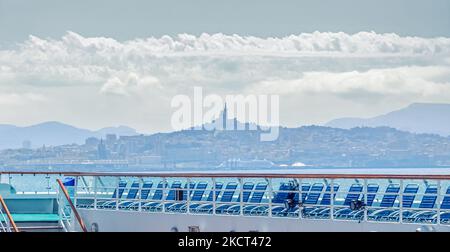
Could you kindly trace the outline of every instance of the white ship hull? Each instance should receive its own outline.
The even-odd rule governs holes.
[[[100,210],[80,209],[79,211],[89,230],[95,224],[100,232],[172,232],[176,231],[183,232],[188,232],[190,227],[198,227],[200,232],[406,232],[429,231],[439,231],[450,232],[450,226],[403,223],[363,222],[354,221],[332,220],[303,219],[293,218],[275,218],[251,216],[196,215],[192,215],[173,213],[159,213],[137,212],[109,210]]]

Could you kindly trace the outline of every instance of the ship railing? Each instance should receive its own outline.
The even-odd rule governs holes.
[[[0,231],[3,232],[19,232],[19,231],[13,219],[12,215],[11,215],[7,206],[2,196],[0,194]]]
[[[75,227],[74,227],[73,223],[78,223],[79,227],[83,232],[87,232],[87,229],[72,200],[74,193],[73,188],[69,186],[66,187],[60,179],[55,180],[59,184],[59,189],[57,192],[57,201],[59,218],[59,222],[61,226],[65,232],[76,231]]]
[[[15,172],[17,171],[1,172],[0,170],[0,183],[5,183],[9,184],[13,186],[15,190],[15,194],[32,195],[56,195],[58,188],[56,181],[56,179],[65,177],[62,173],[48,172]]]
[[[76,178],[73,199],[77,207],[94,208],[99,209],[106,201],[109,205],[108,210],[139,211],[155,211],[169,213],[206,214],[219,215],[242,215],[307,219],[330,219],[338,221],[354,221],[385,222],[445,224],[449,224],[447,217],[443,222],[440,217],[450,215],[447,206],[441,208],[450,197],[447,191],[450,185],[450,175],[375,175],[323,174],[244,174],[164,173],[67,173],[63,174],[43,173],[33,175],[56,176],[64,177],[69,176]],[[259,183],[263,182],[268,184],[260,201],[254,202],[250,200],[243,201],[243,195],[250,192],[254,194],[255,190],[244,190],[243,185],[247,182]],[[284,201],[275,202],[276,198],[285,193],[297,194],[298,199],[303,199],[301,195],[315,193],[319,194],[318,199],[314,202],[299,200],[292,208],[288,210]],[[363,186],[357,198],[365,206],[349,211],[350,206],[343,204],[353,183]],[[192,200],[193,194],[197,189],[184,186],[190,183],[197,183],[201,181],[206,181],[208,185],[201,200]],[[423,198],[428,195],[436,195],[436,203],[431,207],[425,208],[419,207]],[[172,184],[176,181],[181,181],[181,186],[175,190],[187,195],[187,197],[167,199],[173,192]],[[303,190],[301,184],[323,183],[323,188],[319,191]],[[152,180],[153,185],[147,198],[142,198],[143,184]],[[139,181],[137,197],[128,197],[131,184],[135,181]],[[387,195],[394,196],[395,200],[391,206],[381,208],[380,204]],[[216,183],[222,183],[223,187],[217,197],[210,201],[206,200],[212,190],[216,196]],[[388,184],[399,184],[399,191],[395,193],[384,192]],[[418,184],[419,190],[414,193],[406,193],[405,189],[408,184]],[[295,189],[281,189],[280,184],[289,182],[298,185]],[[381,187],[374,193],[368,193],[368,184],[377,184]],[[114,198],[113,194],[119,190],[121,181],[127,181],[127,185],[123,190],[122,196],[118,192]],[[428,194],[424,191],[430,184],[437,187],[436,193]],[[234,192],[230,200],[222,201],[222,195],[226,192]],[[209,205],[205,211],[195,211],[200,208],[191,208],[192,205]],[[31,175],[16,173],[2,173],[3,177],[20,176]],[[403,197],[413,198],[410,206],[403,206]],[[237,183],[237,189],[225,189],[228,182]],[[325,194],[331,195],[329,204],[321,204]],[[366,205],[369,194],[374,196],[373,205]],[[375,215],[381,210],[387,210],[390,215]],[[221,211],[226,206],[240,211]],[[162,188],[157,188],[158,183],[162,181],[167,185]],[[161,197],[154,197],[158,190],[162,191]],[[339,185],[338,190],[334,191],[334,185]],[[327,186],[331,186],[331,191],[326,191]],[[127,204],[123,202],[132,202]]]

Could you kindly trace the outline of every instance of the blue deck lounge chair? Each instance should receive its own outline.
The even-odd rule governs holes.
[[[256,186],[254,191],[251,196],[249,200],[249,205],[243,207],[243,214],[246,215],[257,215],[261,213],[256,211],[257,210],[254,210],[262,206],[260,205],[259,205],[262,201],[265,194],[266,194],[266,190],[268,185],[267,183],[258,183]]]
[[[198,206],[200,204],[196,203],[201,201],[208,185],[207,182],[199,182],[194,190],[192,190],[191,195],[190,202],[194,202],[190,204],[190,210],[193,206],[197,205]],[[187,210],[187,203],[179,203],[171,207],[171,210],[173,210],[177,212],[186,212]],[[222,189],[220,185],[219,190]],[[212,190],[211,192],[211,199],[212,197]]]
[[[364,194],[362,197],[362,201],[365,205],[365,209],[364,209],[352,211],[353,212],[348,213],[348,218],[352,219],[356,219],[360,220],[364,217],[364,213],[366,208],[372,206],[375,199],[377,193],[379,189],[379,185],[377,184],[371,184],[367,185],[367,199],[365,204]]]
[[[286,216],[290,216],[297,217],[299,214],[299,204],[305,202],[309,192],[311,191],[311,185],[309,184],[302,184],[301,189],[302,192],[301,193],[302,197],[300,202],[299,199],[299,193],[295,193],[294,200],[294,207],[289,207],[291,208],[285,206],[285,209],[281,211],[281,215]]]
[[[139,181],[135,181],[137,182],[133,182],[129,190],[128,191],[126,198],[125,196],[125,201],[121,201],[118,206],[120,209],[127,208],[127,206],[133,202],[135,202],[132,200],[135,200],[139,191]],[[114,205],[115,207],[115,203],[114,201]]]
[[[124,192],[127,185],[127,182],[125,181],[119,181],[118,188],[115,189],[111,198],[112,199],[105,200],[103,199],[97,200],[97,208],[110,208],[109,205],[116,202],[116,200],[121,198]]]
[[[408,184],[405,188],[403,194],[404,194],[402,198],[403,217],[408,217],[409,214],[411,214],[411,211],[407,210],[413,206],[415,198],[419,189],[419,185],[415,184]],[[386,219],[393,221],[398,221],[399,219],[400,210],[398,209],[392,209],[391,213],[386,217],[383,218]]]
[[[330,211],[331,211],[330,207],[322,207],[325,206],[330,206],[331,204],[331,198],[335,199],[336,195],[336,194],[339,190],[340,186],[338,184],[334,184],[333,189],[333,193],[331,193],[331,189],[332,189],[331,185],[327,185],[325,192],[322,197],[319,204],[320,206],[308,212],[308,216],[313,216],[317,218],[329,218],[330,216]],[[332,198],[331,194],[332,195],[334,196]]]
[[[177,199],[177,195],[178,191],[182,188],[182,184],[180,181],[177,181],[173,182],[169,191],[167,195],[165,201],[167,201],[163,204],[161,203],[153,207],[156,208],[158,210],[163,210],[160,208],[164,207],[164,209],[166,209],[177,202],[174,201]]]
[[[217,208],[218,203],[228,203],[232,201],[233,197],[234,194],[238,185],[237,183],[233,182],[229,182],[225,188],[220,199],[216,198],[215,202]],[[197,212],[206,213],[212,213],[214,205],[214,204],[209,203],[207,204],[201,205],[195,209]]]
[[[450,186],[449,186],[446,191],[446,194],[443,196],[441,205],[440,206],[441,211],[440,216],[440,223],[445,224],[449,224],[450,222]],[[437,220],[438,214],[436,214],[432,216],[433,221],[436,222],[437,222]]]
[[[398,221],[398,209],[393,209],[395,201],[398,195],[398,194],[394,195],[390,195],[385,202],[383,202],[384,198],[379,206],[386,209],[381,209],[377,210],[370,214],[370,217],[376,220],[383,220]],[[402,203],[402,208],[411,208],[417,193],[418,189],[419,188],[417,184],[409,184],[404,188],[403,192]],[[385,195],[385,197],[389,196],[389,195]]]
[[[396,184],[390,184],[386,189],[385,193],[379,206],[385,208],[389,208],[393,207],[398,196],[398,194],[400,190],[400,186]]]
[[[283,183],[285,182],[281,183],[272,200],[272,203],[279,204],[284,203],[286,200],[292,187],[293,186],[288,183]],[[264,205],[249,205],[244,208],[244,214],[257,215],[267,215],[269,207],[270,206]],[[259,202],[253,202],[255,197],[255,199],[258,197],[252,196],[252,199],[250,199],[250,203],[260,203],[262,202],[262,198],[265,193],[261,192],[259,192],[260,198],[259,197]]]
[[[286,205],[287,200],[291,195],[293,202],[294,200],[293,204],[296,205],[298,201],[299,197],[298,187],[295,184],[291,183],[281,183],[278,191],[272,200],[272,204],[276,205],[271,208],[272,214],[272,216],[282,216],[287,215],[287,212],[293,212],[295,208],[288,208]],[[264,214],[269,211],[269,206],[265,206],[259,211],[264,210]],[[292,198],[292,194],[294,194],[293,196]]]
[[[167,188],[167,183],[163,181],[159,182],[157,187],[151,199],[152,202],[149,202],[142,204],[141,208],[144,210],[153,210],[153,208],[152,207],[160,203],[160,202],[157,201],[161,201],[163,197],[163,188]]]
[[[342,205],[346,207],[337,209],[334,213],[334,218],[339,219],[351,219],[353,215],[351,214],[355,212],[349,207],[351,203],[352,202],[358,200],[359,200],[361,194],[363,190],[363,185],[359,184],[352,184],[349,189],[347,194]]]
[[[416,210],[414,211],[404,211],[403,214],[403,219],[404,221],[415,222],[433,222],[432,216],[437,213],[435,211],[423,210]],[[433,209],[436,203],[437,195],[437,185],[429,185],[426,189],[418,208],[421,209]]]
[[[141,190],[139,194],[139,199],[142,200],[147,200],[148,197],[150,193],[153,183],[152,181],[146,181],[142,186]],[[137,209],[139,205],[139,202],[137,201],[130,201],[130,203],[124,204],[127,202],[124,202],[123,207],[127,208],[128,209]]]
[[[305,217],[309,217],[311,212],[318,208],[319,207],[315,205],[318,205],[319,199],[322,194],[323,189],[325,184],[321,183],[317,183],[313,184],[308,193],[307,196],[303,202],[304,206],[301,210],[302,216]]]
[[[243,192],[242,193],[242,202],[245,203],[247,202],[254,187],[254,183],[250,182],[247,182],[242,185]],[[240,206],[240,199],[241,195],[239,195],[237,199],[236,204],[228,204],[222,205],[216,208],[216,213],[229,213],[228,209],[235,206]]]
[[[216,182],[215,185],[215,190],[211,189],[209,194],[206,200],[209,203],[194,203],[190,204],[189,209],[190,207],[190,212],[201,212],[200,209],[203,206],[211,204],[210,202],[213,202],[214,198],[217,201],[221,193],[221,189],[223,188],[223,183],[219,182]]]
[[[250,193],[246,201],[244,201],[247,198],[243,197],[243,201],[251,204],[243,206],[243,213],[246,214],[250,214],[252,210],[253,209],[259,206],[260,205],[250,205],[252,204],[257,204],[261,203],[262,200],[264,195],[267,188],[267,183],[258,183],[254,188],[254,192],[250,192],[251,196],[250,197]],[[235,205],[227,209],[227,213],[235,215],[240,213],[241,206],[239,205]]]
[[[176,202],[170,205],[166,206],[167,211],[180,212],[185,212],[187,208],[186,209],[187,200],[188,202],[187,194],[188,196],[187,184],[185,184],[183,192],[183,196],[182,199],[177,199],[183,202]],[[192,183],[189,183],[189,199],[190,201],[195,200],[193,201],[197,200],[198,196],[194,198],[194,194],[197,193],[197,194],[201,193],[201,197],[202,197],[207,186],[207,182],[199,182],[196,188],[196,184],[194,182],[190,182]]]

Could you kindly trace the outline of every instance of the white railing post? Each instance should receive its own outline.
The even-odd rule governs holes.
[[[47,184],[46,188],[47,194],[50,194],[50,178],[49,174],[46,174],[45,177],[46,181],[47,179]]]
[[[330,219],[333,220],[334,220],[334,203],[335,193],[336,193],[334,189],[335,185],[334,187],[334,179],[331,179],[331,193],[330,198],[331,196],[330,203]]]
[[[272,204],[273,194],[273,190],[272,185],[273,187],[272,178],[269,178],[269,198],[268,196],[269,209],[268,213],[269,217],[272,217]]]
[[[216,209],[216,182],[215,178],[212,178],[213,184],[213,190],[212,188],[213,192],[213,215],[215,215]]]
[[[98,178],[96,176],[92,177],[94,178],[94,189],[93,187],[94,191],[93,189],[94,193],[94,209],[97,209],[97,193],[98,195],[97,182]],[[90,187],[86,184],[88,183],[84,184],[88,187]]]
[[[115,209],[118,210],[119,198],[121,196],[120,193],[120,176],[118,176],[117,179],[116,195],[116,200],[115,198],[116,203],[115,205]]]
[[[77,205],[78,185],[78,178],[79,180],[78,176],[75,176],[74,179],[74,197],[73,195],[74,200],[72,201],[74,201],[74,205],[77,206],[78,204]]]
[[[190,184],[191,186],[191,179],[189,176],[187,179],[187,190],[188,190],[186,194],[187,198],[186,197],[186,202],[187,210],[186,210],[189,215],[190,211],[190,207],[191,193]],[[192,195],[194,193],[195,193],[196,184],[194,184],[193,189]],[[179,212],[181,212],[180,210]]]
[[[163,213],[166,212],[165,205],[169,190],[168,192],[169,189],[170,191],[170,186],[167,181],[167,177],[164,177],[163,180],[164,182],[163,193],[161,201],[162,207],[162,211]]]
[[[140,180],[139,185],[139,192],[138,196],[139,194],[138,201],[138,212],[141,212],[142,208],[141,209],[142,201],[142,192],[143,186],[145,182],[143,178],[144,177],[140,177],[139,182]]]
[[[367,203],[368,191],[368,186],[367,179],[364,179],[364,193],[363,191],[364,199],[364,205],[363,214],[364,214],[363,218],[364,222],[367,222],[367,210],[368,212],[367,207],[368,207]]]
[[[402,223],[403,223],[403,198],[404,186],[403,179],[400,179],[400,200],[399,217],[399,222]]]
[[[441,199],[443,199],[441,191],[441,180],[438,180],[437,183],[437,208],[438,206],[437,211],[437,224],[440,225],[441,223],[440,224],[441,207]]]
[[[239,195],[240,203],[239,201],[240,207],[240,215],[243,216],[243,192],[244,188],[243,183],[243,179],[241,178],[239,178],[240,188],[240,197]]]

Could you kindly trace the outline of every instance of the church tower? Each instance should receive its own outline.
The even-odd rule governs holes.
[[[222,115],[222,130],[226,130],[227,129],[226,127],[228,118],[227,115],[227,104],[225,103],[224,109]]]

